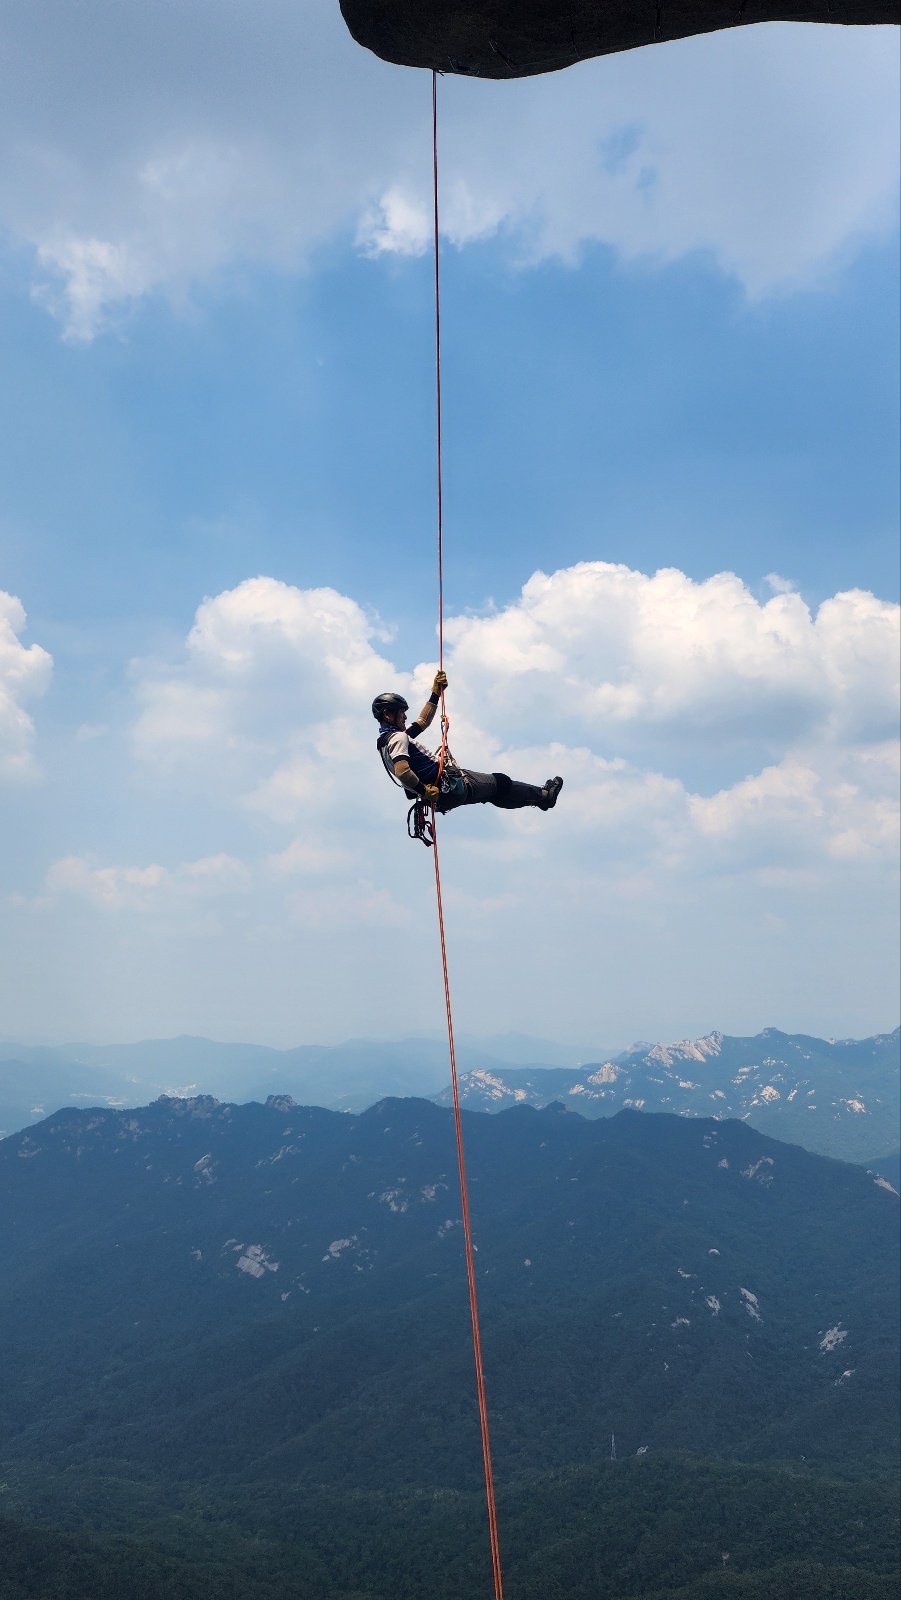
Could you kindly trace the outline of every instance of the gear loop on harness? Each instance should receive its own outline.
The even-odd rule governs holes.
[[[434,812],[423,800],[416,800],[407,813],[407,831],[410,838],[421,842],[431,849],[434,843]]]

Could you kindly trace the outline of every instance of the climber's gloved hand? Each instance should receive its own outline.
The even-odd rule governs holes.
[[[427,784],[423,784],[420,793],[420,798],[426,802],[429,806],[435,806],[440,796],[440,790],[437,785]]]
[[[448,679],[446,674],[443,670],[439,670],[436,674],[433,682],[432,691],[432,696],[437,697],[447,689],[448,685]]]

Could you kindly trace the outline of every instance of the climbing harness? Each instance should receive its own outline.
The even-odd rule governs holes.
[[[503,1586],[488,1415],[482,1355],[475,1269],[464,1152],[462,1123],[448,967],[435,808],[417,800],[408,813],[408,833],[432,848],[452,1087],[456,1147],[461,1197],[463,1230],[470,1309],[495,1600],[503,1600]],[[434,270],[437,478],[437,539],[439,670],[443,670],[444,629],[441,344],[439,247],[437,72],[432,70],[433,237]],[[449,724],[443,690],[441,694],[441,720],[442,740],[439,760],[438,787],[446,775],[460,776],[446,743]]]
[[[449,752],[443,748],[437,782],[437,786],[444,800],[464,803],[466,789],[464,777]],[[423,843],[430,848],[434,846],[433,808],[425,799],[417,799],[410,807],[407,814],[407,826],[408,836]],[[437,808],[443,810],[445,806]]]

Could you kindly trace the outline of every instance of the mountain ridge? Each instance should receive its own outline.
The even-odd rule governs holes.
[[[390,1041],[355,1039],[336,1045],[303,1045],[285,1049],[241,1043],[224,1043],[190,1035],[118,1045],[27,1046],[0,1042],[0,1138],[72,1103],[137,1106],[165,1092],[183,1096],[206,1092],[231,1101],[263,1100],[271,1093],[288,1093],[309,1103],[324,1103],[328,1108],[361,1111],[386,1094],[430,1096],[445,1086],[448,1070],[446,1037],[437,1034]],[[516,1063],[575,1065],[586,1053],[569,1046],[555,1047],[523,1035],[509,1034],[484,1042],[464,1035],[457,1046],[462,1069]]]
[[[631,1052],[577,1069],[479,1068],[461,1075],[461,1103],[473,1110],[498,1111],[520,1102],[538,1107],[556,1100],[588,1117],[605,1116],[624,1108],[672,1112],[687,1116],[737,1117],[774,1136],[841,1159],[864,1162],[882,1155],[896,1142],[901,1105],[901,1029],[862,1040],[824,1040],[770,1028],[750,1037],[728,1036],[720,1032]],[[435,1098],[438,1104],[450,1104],[449,1088]]]
[[[539,1106],[559,1097],[586,1116],[602,1115],[631,1104],[692,1115],[709,1112],[745,1116],[762,1129],[843,1159],[863,1161],[881,1156],[898,1142],[900,1030],[862,1040],[824,1040],[769,1028],[751,1037],[728,1036],[716,1030],[695,1040],[636,1045],[620,1053],[587,1052],[513,1034],[482,1040],[464,1037],[457,1048],[465,1101],[473,1109],[492,1111],[522,1100]],[[391,1042],[359,1040],[336,1046],[300,1046],[284,1051],[267,1046],[225,1044],[184,1035],[171,1040],[144,1041],[127,1046],[0,1046],[0,1138],[68,1105],[137,1106],[161,1094],[211,1093],[227,1101],[265,1100],[272,1093],[357,1113],[387,1094],[433,1097],[442,1105],[448,1103],[446,1043],[439,1037],[411,1038]],[[757,1086],[776,1098],[754,1107],[752,1094],[736,1093],[725,1063],[739,1050],[743,1066],[762,1066],[784,1040],[794,1055],[805,1053],[811,1063],[803,1098],[812,1082],[829,1090],[829,1104],[800,1118],[788,1112],[788,1097],[805,1074],[796,1072],[791,1084],[765,1080]],[[709,1081],[692,1087],[692,1065],[704,1067]]]

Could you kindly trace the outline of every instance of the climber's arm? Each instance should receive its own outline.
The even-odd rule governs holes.
[[[411,795],[418,795],[423,787],[420,781],[406,760],[399,758],[394,763],[393,769],[396,778]]]
[[[394,764],[395,775],[410,797],[421,800],[425,800],[428,804],[434,804],[439,796],[437,786],[423,783],[404,759],[400,758]]]
[[[446,689],[448,681],[447,676],[443,671],[439,671],[435,677],[429,698],[419,714],[415,723],[410,726],[409,731],[412,736],[416,737],[430,725],[434,718],[440,699],[441,693]]]

